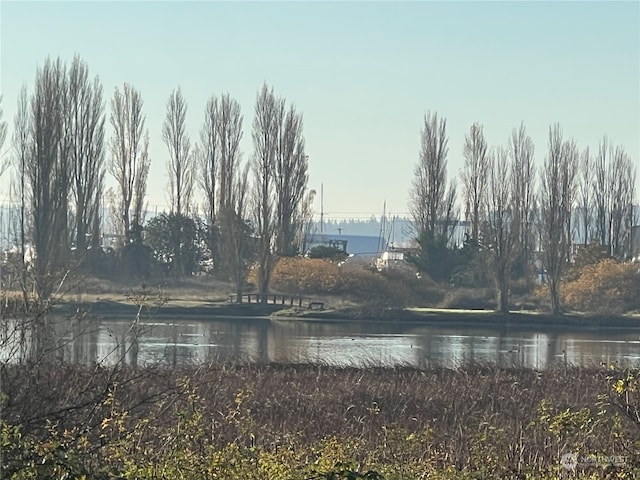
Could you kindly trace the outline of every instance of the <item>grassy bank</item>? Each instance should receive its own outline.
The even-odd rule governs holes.
[[[529,327],[541,326],[547,328],[561,327],[566,328],[611,328],[640,329],[640,315],[614,315],[569,313],[561,315],[554,315],[550,313],[534,311],[516,311],[505,314],[489,310],[418,308],[392,309],[381,309],[376,312],[355,308],[347,308],[322,311],[284,310],[272,313],[272,318],[283,320],[291,319],[330,321],[352,320],[391,321],[400,322],[463,326],[496,326]]]
[[[313,321],[367,321],[398,322],[464,326],[493,326],[561,328],[605,328],[640,329],[640,315],[593,315],[574,313],[559,315],[533,311],[518,311],[507,314],[501,314],[490,310],[416,308],[390,308],[373,310],[362,306],[351,306],[321,310],[290,309],[280,305],[234,304],[223,301],[186,300],[177,298],[159,301],[139,302],[124,296],[117,299],[85,301],[68,300],[58,303],[55,308],[59,313],[71,315],[78,311],[85,311],[98,318],[111,319],[134,318],[142,304],[141,315],[159,319],[163,318],[178,319],[198,319],[240,317],[260,317],[294,321],[298,320]]]
[[[158,319],[164,318],[177,319],[203,319],[221,317],[267,317],[283,308],[277,305],[246,304],[235,304],[224,302],[212,302],[188,300],[169,300],[161,304],[149,303],[141,306],[135,302],[124,298],[120,300],[103,300],[91,302],[85,302],[67,301],[58,303],[55,307],[55,311],[69,315],[73,314],[79,310],[87,312],[94,317],[108,319],[114,318],[119,319],[128,318],[133,320],[139,311],[142,316]]]
[[[286,365],[132,369],[41,365],[2,365],[2,478],[108,478],[335,479],[339,478],[436,479],[558,478],[567,473],[560,464],[561,454],[570,453],[601,460],[592,464],[582,460],[577,467],[580,478],[637,478],[640,474],[640,397],[637,371],[594,370],[560,367],[542,373],[529,370],[506,370],[477,366],[457,370],[398,368],[331,368],[320,365]],[[615,459],[605,466],[601,459]]]
[[[72,316],[76,311],[86,311],[99,318],[133,318],[141,305],[145,306],[141,313],[156,318],[193,318],[204,319],[218,317],[255,317],[325,321],[355,320],[360,321],[409,322],[468,326],[483,326],[589,328],[640,328],[640,314],[614,315],[609,312],[595,314],[571,313],[563,315],[551,315],[541,296],[531,293],[531,286],[524,282],[516,283],[512,314],[505,315],[494,312],[494,292],[489,288],[458,288],[435,283],[427,278],[419,278],[400,272],[376,273],[360,268],[341,268],[326,261],[303,259],[287,259],[279,263],[273,278],[274,291],[306,296],[325,303],[325,310],[303,311],[272,305],[234,305],[227,301],[233,289],[230,284],[208,277],[193,277],[144,283],[130,282],[117,283],[86,276],[73,277],[67,280],[68,289],[56,299],[56,310]],[[20,292],[14,292],[7,299],[18,307],[21,300]],[[248,286],[251,292],[256,287]]]

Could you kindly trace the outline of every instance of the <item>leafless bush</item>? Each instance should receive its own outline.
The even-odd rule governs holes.
[[[495,297],[492,290],[487,288],[483,289],[477,288],[473,289],[469,288],[457,288],[448,292],[442,301],[439,306],[442,308],[465,309],[495,309],[496,306]]]
[[[625,440],[637,435],[637,426],[618,418],[600,400],[607,390],[608,371],[560,367],[543,372],[528,370],[506,370],[477,365],[454,370],[442,369],[420,370],[408,367],[386,368],[333,368],[320,365],[273,365],[234,367],[195,367],[135,370],[122,368],[113,369],[66,366],[29,369],[25,365],[3,366],[3,417],[6,422],[24,424],[25,433],[43,433],[47,424],[52,422],[70,431],[83,431],[98,427],[116,402],[122,412],[127,412],[123,427],[130,432],[143,420],[147,427],[138,440],[156,452],[168,447],[165,434],[176,420],[191,410],[202,415],[198,428],[205,440],[221,447],[233,442],[269,449],[280,444],[292,448],[308,446],[327,438],[356,439],[360,447],[357,453],[363,459],[372,449],[392,456],[398,447],[392,440],[399,431],[403,436],[422,435],[424,442],[403,453],[410,457],[422,455],[426,461],[463,468],[480,468],[478,448],[490,450],[504,470],[535,464],[542,466],[557,464],[558,448],[604,451],[629,447]],[[613,428],[619,436],[617,441],[610,434]],[[34,398],[25,404],[27,393]]]

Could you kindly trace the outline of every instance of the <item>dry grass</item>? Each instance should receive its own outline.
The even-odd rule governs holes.
[[[442,301],[439,305],[440,308],[451,309],[468,309],[491,310],[496,308],[495,296],[493,290],[488,288],[456,288],[449,290]]]
[[[129,280],[115,281],[97,278],[89,275],[76,275],[67,279],[64,291],[64,297],[75,299],[81,298],[85,302],[97,300],[113,300],[118,301],[140,292],[145,291],[153,295],[163,295],[169,300],[173,299],[187,301],[223,301],[227,299],[229,294],[233,292],[233,288],[228,282],[224,282],[211,277],[185,277],[178,279],[167,279],[143,281]]]
[[[586,311],[596,313],[621,314],[635,310],[640,308],[640,273],[637,266],[633,264],[623,264],[611,259],[604,259],[595,264],[583,266],[574,279],[563,284],[561,290],[562,302],[575,311]]]
[[[274,270],[272,278],[272,287],[276,291],[322,297],[329,301],[339,298],[342,304],[356,305],[376,311],[382,308],[400,308],[410,306],[434,306],[443,298],[444,289],[428,278],[418,278],[410,272],[402,271],[375,272],[363,266],[344,268],[327,260],[299,258],[286,258],[279,260]]]
[[[52,424],[58,431],[83,432],[98,451],[105,448],[105,418],[114,421],[114,409],[117,404],[120,438],[129,431],[138,445],[128,453],[148,452],[144,461],[161,461],[166,452],[166,437],[178,426],[194,437],[182,447],[197,451],[206,444],[217,450],[233,444],[269,453],[280,448],[307,453],[333,437],[342,445],[350,445],[350,459],[360,465],[381,466],[413,464],[445,471],[450,468],[465,472],[486,472],[486,476],[472,478],[502,478],[511,472],[548,472],[557,467],[559,451],[626,453],[628,465],[638,465],[640,458],[632,443],[640,434],[640,423],[633,423],[605,399],[611,398],[610,375],[623,375],[603,369],[592,370],[561,367],[542,372],[473,366],[457,370],[400,368],[336,368],[319,365],[268,365],[132,370],[64,366],[55,368],[2,365],[2,421],[23,426],[23,434],[47,440]],[[187,428],[187,418],[197,422]]]

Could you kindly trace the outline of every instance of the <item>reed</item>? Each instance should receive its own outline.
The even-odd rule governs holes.
[[[638,371],[601,368],[588,369],[558,366],[542,372],[524,369],[501,369],[488,365],[467,365],[458,369],[397,367],[341,368],[315,364],[198,366],[173,368],[113,369],[64,365],[3,365],[2,372],[3,472],[18,471],[15,456],[45,465],[53,464],[74,474],[96,476],[115,473],[128,478],[159,478],[159,470],[191,472],[186,478],[259,478],[360,478],[350,475],[370,473],[370,478],[488,478],[551,478],[561,472],[560,454],[570,452],[624,457],[624,465],[617,465],[616,475],[640,474],[640,421],[631,414],[639,408]],[[605,475],[604,467],[588,466],[583,475]],[[67,457],[56,454],[62,449]]]

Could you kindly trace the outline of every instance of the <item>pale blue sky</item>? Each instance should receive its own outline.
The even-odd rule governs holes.
[[[36,68],[48,55],[70,61],[76,51],[88,63],[91,75],[99,75],[109,99],[116,85],[129,82],[142,92],[150,135],[152,164],[149,186],[149,206],[166,205],[166,148],[160,136],[166,101],[172,89],[180,85],[189,105],[188,126],[194,140],[202,122],[204,105],[210,94],[228,92],[241,103],[244,116],[243,159],[251,156],[251,126],[256,92],[264,80],[304,114],[307,151],[310,157],[310,189],[324,184],[324,208],[328,217],[364,217],[381,213],[384,200],[392,213],[406,213],[408,194],[420,145],[420,132],[425,112],[432,109],[447,119],[449,136],[449,174],[458,176],[462,163],[464,135],[475,120],[483,124],[489,145],[505,144],[512,129],[523,121],[535,143],[537,164],[544,162],[549,124],[560,122],[567,137],[574,137],[580,147],[596,148],[603,134],[624,148],[640,164],[640,2],[265,2],[31,2],[2,0],[1,5],[1,87],[3,106],[11,131],[17,92],[24,81],[31,88]],[[7,199],[6,174],[0,185],[0,201]]]

